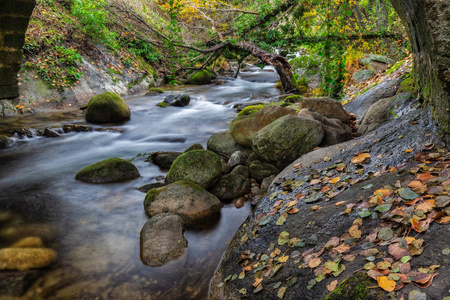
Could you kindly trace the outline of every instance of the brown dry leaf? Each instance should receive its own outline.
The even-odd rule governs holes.
[[[263,288],[262,284],[259,284],[253,292],[253,293],[257,293],[263,289]]]
[[[328,285],[326,286],[328,291],[330,292],[334,291],[338,283],[338,282],[339,281],[335,280],[333,281]]]
[[[343,258],[346,262],[347,261],[351,262],[355,260],[356,256],[355,254],[346,254],[348,255],[344,255]]]
[[[324,248],[330,248],[328,247],[332,246],[334,247],[339,245],[340,238],[338,237],[333,237],[325,244]]]
[[[422,210],[426,213],[431,210],[433,209],[433,205],[429,202],[426,201],[426,202],[420,204],[414,209],[417,210]]]
[[[393,280],[391,280],[386,276],[381,276],[376,278],[379,286],[383,289],[388,292],[390,292],[394,291],[396,284],[397,283]]]
[[[416,179],[422,181],[422,182],[426,182],[435,177],[436,176],[434,176],[430,173],[428,172],[424,172],[426,173],[422,173],[416,174]]]
[[[289,214],[294,214],[299,212],[299,208],[294,208],[288,211]]]
[[[397,260],[401,259],[402,257],[408,255],[410,250],[402,248],[399,247],[399,243],[395,243],[390,245],[389,246],[388,251],[390,255],[391,255]]]
[[[288,202],[288,206],[286,207],[290,208],[296,205],[297,203],[298,205],[298,201],[295,200],[293,201]]]
[[[324,186],[326,187],[323,187],[321,191],[324,193],[326,193],[332,190],[329,186]]]
[[[423,194],[427,192],[427,187],[426,185],[421,183],[421,181],[415,180],[416,181],[412,181],[407,185],[413,190],[419,194]]]
[[[283,203],[283,200],[279,200],[277,201],[273,204],[273,207],[275,208]]]
[[[253,284],[254,287],[257,287],[262,282],[263,278],[255,278],[255,280]]]
[[[375,280],[377,280],[378,277],[381,277],[385,275],[385,274],[379,271],[371,269],[367,273],[368,276]]]
[[[423,221],[418,221],[413,218],[411,218],[411,225],[412,229],[413,229],[418,232],[422,232],[426,231],[429,227],[429,226],[432,221],[432,219],[430,218]]]
[[[358,155],[351,159],[351,162],[355,164],[360,164],[362,163],[367,159],[371,157],[369,153],[362,153]]]
[[[358,225],[353,225],[349,230],[350,236],[354,238],[361,238],[361,236],[362,232],[359,229]]]
[[[338,201],[340,202],[336,202],[335,205],[336,206],[342,205],[343,204],[347,202],[345,201]]]
[[[322,262],[322,258],[314,258],[309,262],[308,266],[312,269],[318,267]]]
[[[362,225],[362,218],[358,218],[353,221],[353,225],[363,226]]]
[[[373,195],[379,196],[381,197],[385,197],[390,196],[393,192],[392,190],[388,189],[379,189],[375,191],[374,191]]]
[[[399,170],[395,167],[393,167],[388,171],[391,173],[398,171]]]
[[[334,178],[329,180],[330,183],[334,184],[338,182],[339,180],[340,182],[340,177],[336,177]]]
[[[426,288],[430,286],[434,278],[434,277],[438,275],[438,273],[428,274],[423,273],[419,273],[415,275],[414,281],[415,285],[421,288]]]
[[[343,243],[337,247],[333,248],[333,250],[338,252],[342,254],[343,253],[347,252],[351,247],[350,246],[345,244],[346,243]]]
[[[318,205],[313,205],[311,208],[311,210],[316,211],[320,209],[321,207]]]
[[[407,207],[405,206],[401,206],[403,207],[398,207],[391,211],[391,215],[403,215],[403,214]]]
[[[450,216],[445,216],[443,217],[438,220],[436,220],[436,222],[442,225],[449,224],[450,222]]]
[[[299,194],[295,197],[299,200],[300,200],[304,198],[305,198],[306,195],[304,194]]]
[[[320,179],[314,179],[310,181],[310,184],[311,186],[316,185],[322,182],[322,180]]]

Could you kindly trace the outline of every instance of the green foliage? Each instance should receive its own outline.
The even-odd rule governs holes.
[[[158,50],[152,45],[150,43],[139,40],[134,40],[130,42],[129,41],[128,47],[134,54],[144,58],[146,62],[150,63],[157,62],[162,58],[162,56]]]
[[[83,26],[81,28],[82,32],[92,37],[96,41],[104,45],[109,48],[114,50],[120,48],[117,39],[119,34],[109,29],[109,20],[113,19],[108,14],[105,8],[106,1],[102,0],[73,0],[72,9],[72,14],[78,18],[82,22]]]
[[[262,104],[258,105],[253,105],[245,107],[243,110],[238,113],[238,117],[240,116],[249,115],[254,113],[266,107],[266,105]]]

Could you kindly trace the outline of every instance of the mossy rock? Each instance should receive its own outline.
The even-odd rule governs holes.
[[[297,103],[302,101],[303,97],[299,95],[292,95],[287,97],[283,100],[287,103]]]
[[[222,162],[219,155],[211,151],[205,150],[192,150],[181,155],[174,161],[165,180],[167,184],[182,180],[190,181],[205,189],[212,185],[222,172]]]
[[[156,152],[152,153],[149,157],[149,161],[155,164],[164,170],[169,170],[173,163],[182,153],[180,152],[164,151],[160,151],[162,152]]]
[[[251,178],[255,179],[257,182],[261,183],[263,179],[269,177],[273,175],[278,175],[280,171],[278,168],[273,165],[259,160],[254,160],[250,165],[249,169]]]
[[[417,89],[414,78],[412,77],[408,77],[410,78],[407,78],[401,82],[400,87],[396,94],[398,95],[403,93],[410,92],[413,94],[417,94]]]
[[[156,105],[156,106],[164,108],[165,108],[169,105],[165,102],[161,102]]]
[[[245,107],[243,110],[238,113],[238,117],[240,116],[253,114],[254,113],[266,107],[266,105],[261,104],[259,105],[253,105]]]
[[[83,169],[77,173],[76,178],[81,181],[89,183],[105,183],[120,182],[127,181],[133,179],[138,178],[140,175],[136,167],[130,161],[120,158],[111,158],[96,163],[87,167]]]
[[[53,249],[41,248],[5,248],[0,250],[0,270],[24,270],[40,268],[46,267],[56,260],[58,254]]]
[[[235,173],[231,173],[224,176],[220,178],[216,184],[209,191],[221,200],[232,200],[241,196],[247,195],[250,191],[250,183],[249,179]]]
[[[191,74],[187,79],[187,83],[194,85],[201,85],[210,84],[211,82],[211,77],[208,71],[206,70],[200,70]]]
[[[85,117],[88,122],[99,123],[122,122],[130,119],[131,114],[130,110],[128,106],[125,102],[117,93],[111,92],[105,92],[105,93],[95,96],[89,101]]]
[[[364,273],[360,272],[356,273],[349,278],[343,281],[336,287],[334,291],[329,294],[324,300],[339,300],[343,299],[350,300],[371,300],[380,299],[379,296],[381,295],[376,295],[377,291],[371,288],[374,284],[370,277]]]
[[[184,152],[184,153],[195,150],[205,150],[203,146],[201,144],[197,143],[195,144],[194,144],[187,148]]]
[[[209,139],[207,143],[207,149],[212,151],[216,153],[221,156],[229,158],[234,152],[239,151],[246,153],[252,152],[252,150],[239,144],[234,140],[229,131],[223,131],[225,132],[214,133]]]
[[[12,140],[6,136],[2,135],[0,135],[0,149],[6,148],[8,145],[12,143]]]
[[[163,89],[153,87],[149,89],[149,92],[152,93],[154,92],[155,93],[161,94],[165,92],[162,90]]]

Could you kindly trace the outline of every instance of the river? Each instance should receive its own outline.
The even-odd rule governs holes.
[[[227,130],[230,122],[236,115],[232,104],[250,102],[250,94],[278,95],[279,91],[274,88],[275,72],[244,72],[239,79],[223,78],[223,85],[175,87],[159,96],[133,96],[124,98],[132,111],[131,120],[123,124],[93,125],[93,132],[70,133],[58,138],[37,137],[24,139],[16,137],[13,146],[0,152],[0,227],[0,246],[5,247],[22,235],[43,236],[46,246],[58,251],[58,261],[49,268],[22,299],[204,299],[207,295],[209,282],[227,246],[238,227],[251,212],[251,205],[247,202],[244,207],[237,209],[230,203],[226,203],[218,219],[202,228],[186,228],[185,235],[189,245],[185,256],[162,267],[149,267],[140,262],[140,230],[148,218],[144,212],[143,201],[145,194],[137,190],[139,186],[159,180],[166,174],[140,156],[133,160],[141,175],[138,179],[123,183],[111,184],[87,184],[75,180],[75,174],[86,166],[106,158],[119,157],[130,159],[140,154],[158,151],[183,151],[194,143],[201,143],[206,149],[206,142],[213,133]],[[6,132],[24,127],[43,128],[49,126],[57,128],[65,124],[87,124],[79,110],[45,112],[0,120],[0,132]],[[161,108],[156,106],[167,94],[185,92],[191,96],[190,106]],[[1,223],[1,216],[11,219],[9,223]],[[98,131],[112,127],[116,130]],[[16,230],[11,237],[11,229]]]

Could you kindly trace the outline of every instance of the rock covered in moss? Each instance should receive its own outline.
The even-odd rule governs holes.
[[[6,136],[2,135],[0,135],[0,149],[6,148],[6,147],[12,143],[12,140]]]
[[[189,95],[182,93],[184,94],[173,95],[169,95],[165,97],[164,102],[165,103],[168,105],[172,106],[181,107],[189,105],[190,101],[191,100]]]
[[[87,107],[85,116],[87,121],[95,123],[99,123],[120,122],[125,121],[130,119],[131,114],[130,110],[128,106],[125,102],[117,93],[111,92],[105,92],[105,93],[95,96],[90,100]]]
[[[96,163],[87,167],[83,169],[77,173],[76,178],[81,181],[89,183],[104,183],[121,182],[133,179],[138,178],[140,175],[136,167],[130,161],[120,158],[111,158]]]
[[[152,217],[162,213],[171,213],[180,215],[186,224],[194,224],[198,221],[206,218],[220,211],[223,206],[217,197],[213,195],[196,184],[189,181],[184,180],[175,182],[163,187],[150,190],[146,195],[144,202],[144,207],[147,214]]]
[[[259,160],[255,160],[250,164],[249,168],[250,176],[258,182],[262,182],[264,178],[269,177],[273,175],[277,175],[280,171],[278,168],[271,164]]]
[[[287,166],[302,155],[311,151],[321,143],[324,135],[324,131],[320,122],[313,120],[291,115],[287,115],[266,126],[257,133],[252,140],[255,153],[265,161],[271,163],[281,169]]]
[[[257,132],[269,124],[278,119],[286,115],[295,113],[294,111],[278,106],[274,106],[270,105],[252,114],[238,117],[233,120],[230,125],[230,133],[233,138],[237,143],[242,145],[246,147],[252,147],[252,139]]]
[[[164,213],[155,216],[146,222],[141,231],[141,256],[144,263],[151,266],[162,266],[168,262],[176,259],[183,255],[186,251],[187,245],[187,241],[184,236],[184,226],[183,219],[178,215],[168,213]]]
[[[189,84],[196,85],[201,85],[210,84],[211,82],[211,78],[210,73],[206,70],[203,69],[203,70],[196,71],[190,75],[189,76],[187,79],[187,83]]]
[[[251,149],[241,145],[236,142],[233,138],[229,131],[223,131],[225,132],[214,133],[209,139],[207,143],[207,149],[212,151],[223,157],[230,157],[233,153],[237,151],[241,151],[247,153],[251,152]]]
[[[294,103],[301,102],[303,98],[302,96],[298,95],[292,95],[287,97],[283,100],[287,103]]]
[[[163,90],[159,88],[151,87],[146,94],[147,95],[149,96],[153,96],[164,93],[164,91]]]
[[[254,113],[266,107],[266,105],[262,104],[258,104],[260,105],[251,105],[246,107],[241,111],[238,113],[238,117],[245,115],[249,115]]]
[[[57,254],[54,250],[45,248],[5,248],[0,250],[0,270],[24,270],[47,267],[56,260]]]
[[[194,144],[189,147],[184,151],[185,153],[190,151],[197,150],[205,150],[203,146],[201,144],[197,143],[195,144]]]
[[[230,173],[220,178],[216,184],[209,191],[221,200],[232,200],[241,196],[247,195],[250,191],[250,182],[248,176],[246,179],[245,177],[235,173]]]
[[[377,291],[372,288],[373,282],[367,274],[360,272],[354,274],[350,277],[341,282],[324,300],[337,300],[346,299],[350,300],[369,299],[381,299],[376,296]]]
[[[166,183],[169,184],[181,180],[187,180],[195,183],[204,188],[211,186],[221,173],[222,169],[222,162],[219,156],[214,152],[206,150],[194,150],[182,154],[174,161],[166,178]]]

